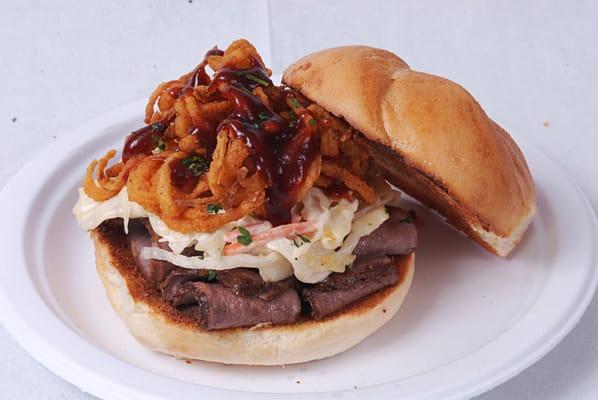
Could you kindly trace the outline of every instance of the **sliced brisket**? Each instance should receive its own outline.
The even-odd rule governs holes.
[[[256,296],[264,300],[269,300],[287,290],[295,287],[296,281],[294,277],[290,277],[281,281],[275,282],[265,282],[261,277],[258,271],[254,269],[242,268],[236,268],[228,270],[218,271],[217,276],[217,280],[224,286],[233,290],[234,293],[241,296]]]
[[[310,313],[314,318],[319,319],[333,313],[358,300],[383,288],[397,283],[399,279],[399,274],[392,258],[384,255],[358,257],[351,267],[348,267],[344,273],[333,273],[323,281],[309,287],[305,287],[302,292],[303,300],[309,305]]]
[[[152,287],[159,289],[162,283],[166,278],[176,267],[170,263],[158,260],[146,259],[140,256],[141,250],[145,247],[153,247],[152,239],[145,226],[141,220],[132,220],[129,224],[129,231],[127,238],[131,252],[135,262],[144,278],[149,282]]]
[[[175,266],[167,262],[142,258],[140,254],[143,247],[158,247],[169,250],[165,243],[159,242],[159,238],[153,231],[147,220],[134,220],[130,222],[128,238],[130,248],[135,261],[145,279],[156,289],[160,290],[165,300],[196,320],[204,329],[220,329],[255,325],[261,323],[281,324],[295,321],[302,310],[298,293],[294,288],[296,280],[292,277],[279,282],[264,282],[257,270],[240,268],[217,272],[212,283],[205,282],[211,277],[207,269],[187,269]],[[199,255],[193,249],[186,249],[183,254],[188,256]]]
[[[376,254],[395,255],[404,255],[409,254],[414,251],[417,246],[417,232],[412,215],[398,208],[388,208],[391,217],[386,221],[377,229],[369,235],[361,238],[353,252],[357,256]]]
[[[165,299],[169,302],[175,297],[181,286],[185,285],[186,283],[204,280],[208,278],[206,270],[187,269],[178,267],[168,275],[160,285],[161,290]]]
[[[210,330],[248,326],[252,326],[263,323],[267,323],[275,325],[295,322],[301,311],[301,303],[298,293],[293,289],[287,289],[277,296],[269,300],[264,300],[255,296],[240,296],[231,288],[218,283],[194,282],[189,282],[180,287],[177,294],[173,299],[173,304],[195,318],[204,329]]]
[[[161,292],[165,300],[184,314],[190,316],[205,329],[219,329],[249,326],[265,323],[276,325],[295,322],[301,313],[301,300],[296,288],[300,288],[303,301],[312,317],[319,319],[331,314],[375,292],[398,282],[399,274],[391,256],[411,253],[417,245],[417,233],[410,214],[398,209],[390,209],[390,218],[371,234],[361,239],[354,252],[358,259],[343,273],[333,273],[327,279],[314,285],[302,285],[293,277],[277,282],[264,282],[257,269],[237,268],[209,274],[207,270],[185,269],[163,261],[142,259],[140,255],[142,247],[159,247],[170,251],[166,243],[160,242],[147,220],[134,220],[130,222],[128,239],[132,254],[143,276],[153,287]],[[188,256],[200,255],[190,247],[182,253]]]
[[[322,318],[339,310],[352,303],[388,286],[394,285],[399,279],[399,275],[391,256],[405,255],[413,252],[417,245],[417,231],[413,221],[413,215],[397,208],[389,208],[390,218],[371,234],[360,239],[353,253],[358,257],[353,264],[343,273],[333,273],[323,281],[303,289],[302,294],[303,299],[308,305],[312,316],[317,319]]]

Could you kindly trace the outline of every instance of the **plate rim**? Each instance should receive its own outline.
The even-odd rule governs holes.
[[[7,296],[0,281],[0,321],[11,336],[27,353],[54,373],[83,390],[99,397],[124,399],[141,398],[165,398],[160,394],[151,394],[116,381],[101,373],[95,368],[77,363],[67,354],[59,352],[53,344],[46,341],[40,333],[30,329],[30,325],[20,313],[16,312],[15,306]],[[536,362],[553,349],[579,322],[592,300],[598,284],[598,269],[593,269],[585,291],[578,294],[581,299],[557,331],[553,331],[547,340],[537,347],[533,353],[519,354],[520,360],[509,368],[498,366],[499,372],[487,372],[485,377],[476,379],[477,384],[463,387],[467,382],[450,386],[450,393],[440,393],[444,398],[453,399],[475,396],[493,388],[518,374]],[[47,158],[58,149],[65,153],[62,159],[66,159],[70,153],[63,150],[74,151],[86,143],[98,137],[98,132],[108,127],[130,119],[141,114],[145,100],[138,100],[103,114],[76,128],[69,130],[27,162],[25,166],[10,178],[0,192],[0,204],[10,200],[9,193],[19,190],[19,184],[40,159]],[[128,369],[139,369],[142,375],[171,381],[179,385],[191,385],[198,395],[201,392],[211,395],[235,393],[236,397],[251,398],[277,398],[282,394],[272,393],[246,392],[216,388],[184,382],[143,370],[109,354],[74,331],[62,321],[58,321],[73,334],[82,339],[105,356],[106,361],[120,363]],[[583,190],[571,176],[557,161],[550,158],[540,149],[523,138],[517,136],[517,141],[521,146],[536,152],[546,161],[553,164],[563,175],[575,190],[577,196],[584,204],[584,214],[588,216],[588,226],[591,230],[593,240],[598,242],[598,222],[595,212]],[[331,392],[284,394],[296,398],[327,398],[335,394],[341,393],[349,398],[357,398],[383,395],[379,389],[392,386],[394,382],[388,382],[353,391],[348,390]],[[596,266],[596,248],[588,249],[588,263]],[[439,394],[429,393],[422,398],[434,397]],[[23,207],[20,211],[24,213],[30,207]],[[0,238],[5,232],[0,227]],[[45,185],[43,178],[39,186]],[[31,196],[28,200],[32,201],[36,196]],[[81,132],[91,132],[88,136]],[[493,344],[489,342],[481,348]],[[4,212],[0,207],[0,216]],[[52,313],[52,317],[58,319],[56,315]],[[447,390],[444,386],[438,390]]]

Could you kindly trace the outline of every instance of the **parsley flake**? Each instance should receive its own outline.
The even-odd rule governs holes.
[[[297,233],[297,234],[293,236],[288,238],[292,243],[295,247],[300,247],[304,244],[306,243],[310,243],[311,241],[309,238],[301,234]]]
[[[250,232],[245,228],[241,226],[237,227],[237,228],[240,234],[240,235],[237,236],[237,242],[242,245],[247,246],[251,244],[252,242],[252,237]]]
[[[199,251],[197,257],[199,258],[197,259],[204,260],[205,256],[205,253],[203,251]]]
[[[202,157],[197,155],[193,155],[182,160],[182,164],[195,176],[198,176],[206,172],[209,168],[209,163],[206,159]]]
[[[240,90],[245,93],[249,95],[253,95],[253,93],[246,88],[244,87],[239,87]]]
[[[208,270],[208,274],[207,279],[208,281],[212,281],[216,279],[217,275],[217,272],[214,270]]]
[[[303,235],[298,233],[297,235],[302,241],[306,243],[310,243],[311,241],[310,239]]]
[[[158,152],[162,152],[166,149],[166,145],[162,137],[157,135],[153,135],[152,138],[152,142],[153,148],[157,150]]]
[[[310,119],[308,122],[309,125],[311,126],[315,126],[316,124],[316,120],[314,119]]]
[[[292,97],[288,100],[290,106],[294,109],[295,108],[300,107],[300,104],[296,98]]]
[[[221,205],[217,204],[208,204],[207,206],[207,210],[208,214],[218,214],[222,211],[224,211],[224,209]]]
[[[410,214],[399,220],[400,223],[413,223],[414,219],[414,217]]]
[[[153,132],[160,132],[164,130],[164,124],[161,122],[156,122],[150,125],[150,130]]]
[[[260,118],[258,119],[264,120],[268,120],[269,118],[269,114],[265,111],[261,111],[263,112],[260,112],[258,116]]]
[[[270,82],[264,79],[258,77],[248,73],[244,75],[246,76],[245,77],[250,80],[261,85],[266,86],[266,87],[270,85]]]

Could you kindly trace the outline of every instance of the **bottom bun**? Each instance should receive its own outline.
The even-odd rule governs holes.
[[[245,328],[236,328],[210,331],[202,329],[195,323],[164,302],[157,292],[151,290],[137,271],[123,234],[115,235],[113,230],[106,230],[100,227],[91,233],[95,249],[97,269],[110,302],[133,336],[142,344],[154,350],[181,358],[202,360],[230,364],[261,365],[280,365],[298,363],[329,357],[342,352],[356,345],[382,326],[396,314],[410,287],[414,271],[414,254],[395,258],[400,274],[400,281],[395,285],[381,290],[322,320],[304,318],[294,324]]]

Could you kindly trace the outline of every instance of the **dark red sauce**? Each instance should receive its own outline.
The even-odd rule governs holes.
[[[184,159],[178,159],[171,163],[171,173],[170,177],[173,184],[179,188],[189,187],[193,187],[197,185],[200,176],[193,175],[191,171],[183,162]]]
[[[222,56],[224,55],[224,51],[220,49],[216,46],[215,46],[204,54],[204,62],[207,62],[207,58],[211,56]]]
[[[174,97],[177,98],[188,95],[192,95],[193,93],[193,87],[188,85],[184,86],[171,88],[168,91],[169,94]]]
[[[282,97],[273,101],[274,110],[265,104],[251,92],[257,87],[261,86],[267,89],[272,83],[263,65],[254,58],[250,68],[241,70],[224,66],[211,81],[205,70],[209,55],[223,55],[221,50],[214,48],[207,52],[202,62],[191,74],[186,86],[170,91],[173,96],[178,97],[190,94],[193,87],[199,85],[209,85],[209,92],[218,93],[231,102],[233,110],[229,116],[217,126],[211,121],[204,121],[202,126],[195,126],[190,133],[198,138],[202,147],[207,148],[210,155],[215,147],[217,131],[223,128],[229,129],[252,150],[252,156],[257,170],[263,177],[268,187],[266,191],[266,208],[268,219],[275,225],[291,222],[291,209],[295,203],[297,193],[305,179],[311,164],[317,155],[316,122],[311,112],[302,108],[298,116],[287,104],[288,98],[295,96],[293,91],[287,89]],[[158,134],[160,138],[171,121],[149,125],[132,133],[126,140],[123,155],[124,162],[134,154],[149,154],[155,146],[152,137]],[[188,187],[197,183],[198,176],[192,173],[180,158],[172,164],[171,180],[177,187]],[[277,114],[284,111],[291,112],[294,120],[290,123]]]
[[[330,198],[337,199],[341,199],[343,198],[351,201],[352,199],[348,189],[342,182],[336,181],[331,185],[324,189],[325,194]]]
[[[317,144],[315,138],[316,129],[313,117],[309,111],[304,110],[294,124],[289,125],[277,114],[260,101],[258,97],[241,88],[234,86],[228,86],[220,93],[233,104],[233,111],[230,117],[222,122],[218,129],[225,127],[231,129],[253,152],[253,158],[257,169],[262,175],[268,186],[266,193],[266,210],[270,221],[275,225],[291,222],[291,209],[295,202],[295,195],[300,186],[304,181],[310,165],[317,154]]]
[[[264,86],[266,87],[272,84],[272,83],[262,66],[254,66],[250,68],[242,70],[229,68],[222,68],[216,75],[211,85],[213,90],[214,86],[218,87],[222,84],[234,86],[238,88],[244,88],[252,92],[257,86]]]
[[[225,53],[215,46],[205,54],[202,62],[198,65],[189,79],[187,85],[181,88],[177,88],[172,95],[178,97],[189,95],[193,94],[193,87],[200,85],[211,85],[211,80],[205,70],[206,64],[207,66],[208,57],[213,56],[221,56]],[[201,119],[201,125],[193,127],[189,133],[198,139],[200,146],[207,149],[210,154],[216,147],[217,124],[207,119]]]
[[[189,79],[187,83],[188,86],[193,87],[200,85],[209,85],[211,81],[208,75],[205,70],[205,66],[207,65],[207,61],[208,57],[217,55],[221,56],[225,53],[215,46],[204,55],[204,59],[195,69]]]
[[[163,137],[164,132],[172,120],[167,121],[162,121],[151,124],[137,130],[128,135],[125,141],[122,158],[123,162],[125,162],[134,155],[141,154],[150,155],[156,146],[156,141]],[[209,56],[218,55],[223,56],[224,52],[216,47],[214,47],[205,54],[201,63],[195,68],[188,81],[186,86],[174,88],[169,91],[172,96],[177,97],[193,94],[193,87],[200,85],[209,85],[211,81],[205,70]],[[205,127],[198,127],[198,137],[200,130],[202,135],[207,132],[214,138],[213,140],[215,146],[215,125],[206,123]]]
[[[204,121],[204,126],[200,127],[196,127],[192,128],[189,134],[195,136],[197,139],[200,147],[205,148],[210,155],[213,152],[216,146],[216,142],[217,130],[216,132],[217,125],[210,121]]]
[[[193,93],[193,88],[199,85],[210,85],[211,80],[208,74],[206,73],[205,68],[207,64],[208,57],[218,55],[223,56],[224,52],[216,47],[214,47],[205,54],[203,59],[201,63],[195,68],[189,77],[187,81],[185,86],[173,88],[167,92],[174,97],[179,97],[189,95]]]
[[[150,155],[157,146],[157,143],[162,137],[166,129],[171,121],[160,121],[145,126],[133,132],[126,137],[122,157],[123,162],[125,162],[133,156],[140,154]]]

